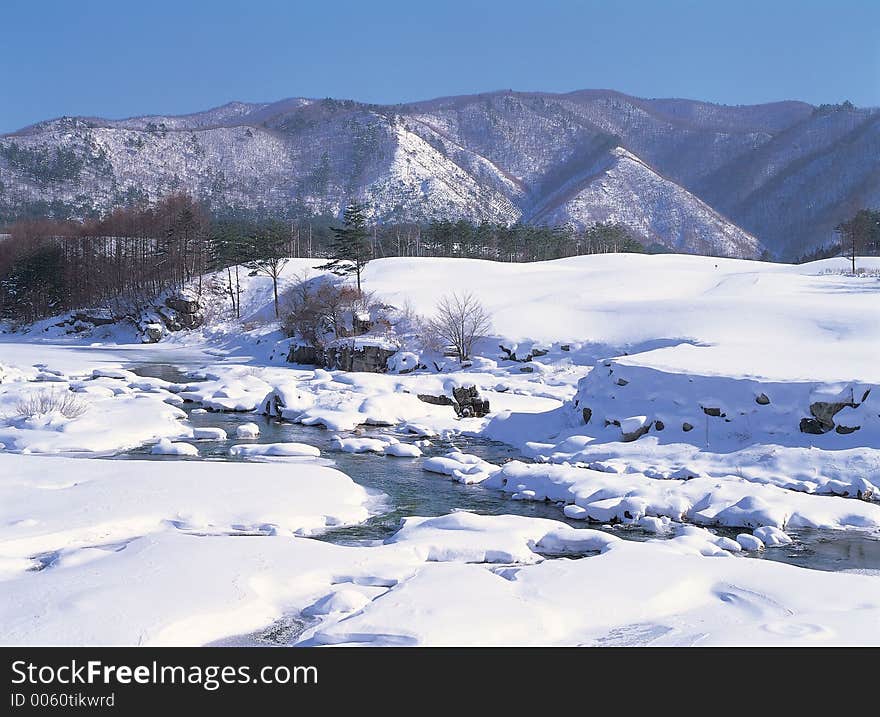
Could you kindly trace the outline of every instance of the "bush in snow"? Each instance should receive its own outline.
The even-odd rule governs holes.
[[[460,360],[465,360],[469,358],[475,342],[486,335],[491,328],[491,317],[483,305],[470,293],[459,294],[453,293],[442,298],[430,325],[434,333],[440,337],[455,350]]]
[[[56,413],[70,419],[80,416],[88,410],[88,404],[78,395],[66,390],[45,390],[37,392],[33,392],[24,396],[16,402],[15,411],[18,416],[29,418],[40,415],[46,415]]]
[[[309,278],[303,275],[282,296],[282,327],[288,336],[301,338],[313,346],[319,347],[335,339],[360,335],[371,329],[373,324],[372,317],[378,306],[370,292],[360,292],[353,286],[330,282],[325,277]]]

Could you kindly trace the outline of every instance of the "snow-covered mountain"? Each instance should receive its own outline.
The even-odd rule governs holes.
[[[817,108],[796,101],[734,108],[686,100],[644,100],[609,91],[585,91],[563,94],[500,92],[381,107],[347,100],[295,98],[263,104],[234,102],[208,111],[176,117],[150,116],[118,120],[68,118],[46,121],[0,138],[0,217],[32,212],[82,216],[141,198],[154,199],[171,191],[188,190],[221,211],[231,208],[278,212],[315,211],[338,213],[351,198],[366,201],[377,220],[469,219],[475,221],[589,224],[600,219],[624,222],[650,241],[683,251],[750,257],[764,250],[789,257],[830,241],[833,226],[863,205],[880,202],[880,112],[849,107]]]

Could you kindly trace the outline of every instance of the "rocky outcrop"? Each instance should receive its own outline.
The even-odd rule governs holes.
[[[388,372],[388,360],[397,353],[397,348],[378,341],[374,344],[360,339],[356,341],[348,340],[338,340],[321,349],[304,343],[291,344],[286,361],[293,363],[319,366],[326,369],[359,372],[383,373]]]
[[[384,373],[388,371],[387,363],[389,358],[395,354],[397,350],[377,345],[366,344],[342,343],[328,346],[324,352],[324,365],[327,369],[360,372]]]
[[[173,332],[200,327],[204,322],[204,311],[197,296],[189,291],[184,290],[166,297],[155,309],[146,311],[141,314],[136,323],[141,333],[141,342],[146,343],[156,343],[168,332]]]
[[[197,298],[187,292],[176,295],[170,296],[165,299],[164,306],[158,308],[157,310],[163,321],[170,331],[198,328],[204,322],[204,315]]]
[[[73,311],[62,320],[54,324],[56,327],[64,329],[68,333],[83,333],[91,330],[98,326],[109,325],[120,321],[121,317],[116,316],[113,312],[108,309],[97,308],[97,309]]]
[[[298,343],[300,344],[291,344],[287,358],[287,363],[292,363],[308,365],[323,365],[323,353],[313,346],[306,344]]]

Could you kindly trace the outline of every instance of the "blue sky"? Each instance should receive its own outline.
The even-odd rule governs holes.
[[[205,109],[231,100],[266,101],[292,96],[341,97],[388,103],[499,89],[562,91],[587,88],[611,88],[644,97],[688,97],[736,105],[795,98],[815,103],[851,100],[858,105],[880,105],[880,2],[876,0],[700,0],[575,0],[396,2],[215,0],[211,2],[103,0],[51,1],[4,0],[0,5],[0,132],[11,131],[41,119],[65,115],[128,116],[149,113],[181,113]]]

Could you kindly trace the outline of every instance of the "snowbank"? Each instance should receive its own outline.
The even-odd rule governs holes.
[[[250,537],[203,536],[170,528],[114,545],[86,545],[57,553],[42,570],[18,573],[3,583],[7,599],[0,603],[0,642],[7,644],[197,645],[262,631],[274,623],[301,624],[279,644],[436,645],[856,645],[880,642],[880,601],[874,576],[804,570],[773,562],[732,557],[696,528],[669,540],[637,543],[547,520],[509,516],[488,517],[456,512],[445,517],[408,519],[390,544],[373,547],[348,547],[265,532]],[[578,559],[543,560],[538,551],[587,555]]]
[[[484,484],[533,500],[551,500],[573,505],[578,509],[565,510],[567,517],[604,522],[634,523],[644,516],[666,517],[674,521],[689,521],[697,524],[741,527],[814,528],[880,528],[880,504],[831,496],[816,496],[758,483],[729,475],[722,480],[701,476],[685,479],[656,479],[637,472],[621,474],[565,465],[527,464],[520,461],[511,461],[488,477]]]
[[[23,558],[46,552],[110,544],[169,529],[216,534],[258,531],[263,533],[270,525],[288,534],[311,534],[331,525],[357,523],[367,518],[369,498],[365,490],[338,470],[312,464],[226,463],[187,461],[157,462],[129,460],[92,460],[0,454],[0,556]]]

